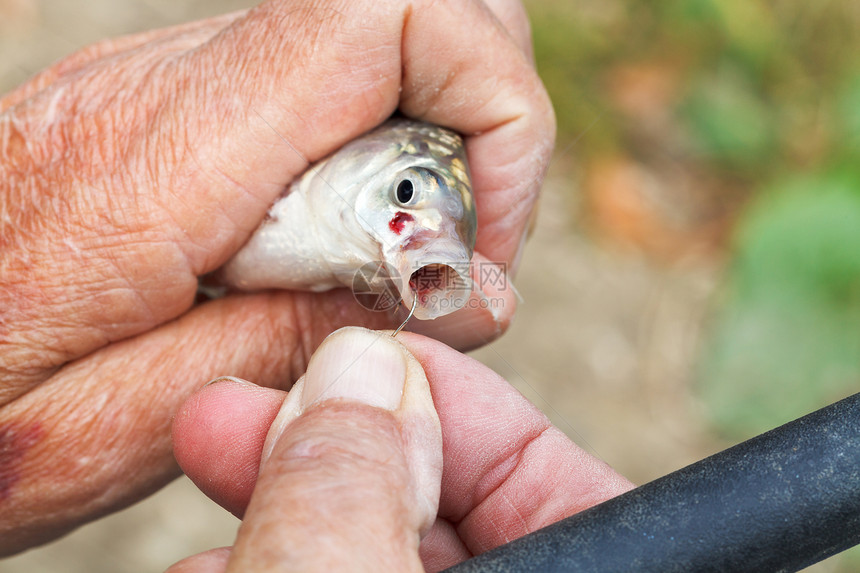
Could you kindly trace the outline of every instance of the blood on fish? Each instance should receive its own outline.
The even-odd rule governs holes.
[[[403,211],[398,211],[389,223],[389,228],[394,232],[399,235],[402,231],[404,227],[405,223],[410,222],[414,220],[413,216],[407,213],[401,212]]]

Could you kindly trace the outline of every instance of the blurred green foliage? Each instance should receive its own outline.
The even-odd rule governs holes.
[[[860,377],[860,195],[860,182],[853,174],[835,173],[821,176],[802,176],[784,181],[758,196],[741,221],[736,236],[737,246],[723,303],[713,326],[711,342],[702,363],[701,390],[717,424],[726,433],[738,440],[760,433],[856,391]]]
[[[715,306],[697,375],[697,388],[718,431],[738,441],[771,428],[860,389],[860,58],[860,4],[855,0],[664,0],[648,2],[629,0],[526,0],[533,27],[537,65],[553,100],[559,122],[559,157],[587,174],[590,163],[607,156],[627,157],[658,174],[669,163],[673,172],[682,171],[705,193],[726,195],[737,202],[734,212],[725,287]],[[839,570],[860,570],[860,550],[841,555]],[[682,208],[677,189],[668,202]]]
[[[860,389],[860,48],[860,4],[855,0],[662,0],[654,3],[629,0],[530,0],[526,4],[532,20],[538,69],[553,99],[559,123],[559,160],[574,162],[582,172],[599,157],[621,155],[657,172],[668,162],[709,194],[729,194],[736,202],[725,287],[715,306],[697,375],[697,388],[718,431],[736,440],[748,438]],[[860,551],[842,558],[849,571],[860,567]]]
[[[717,428],[724,434],[739,441],[772,428],[857,391],[860,378],[860,178],[855,170],[836,169],[824,175],[800,175],[786,179],[760,194],[743,215],[736,234],[735,256],[728,276],[725,296],[718,309],[700,366],[699,389]],[[860,571],[860,545],[834,558],[837,572]]]
[[[674,167],[695,174],[694,180],[723,182],[710,188],[712,193],[729,191],[742,200],[725,291],[712,320],[710,340],[703,353],[699,385],[720,431],[737,439],[750,436],[855,390],[860,380],[860,60],[860,6],[853,0],[810,2],[803,0],[668,0],[653,2],[608,0],[533,0],[527,4],[534,28],[536,61],[558,114],[560,151],[575,146],[570,156],[587,168],[592,159],[613,154],[627,155],[646,165],[667,157]],[[627,101],[640,90],[643,104]]]
[[[537,65],[554,102],[559,122],[559,149],[563,149],[577,140],[576,155],[585,157],[661,143],[636,141],[629,133],[638,119],[618,113],[606,81],[617,68],[645,63],[670,70],[678,80],[667,109],[675,127],[685,135],[682,159],[700,160],[719,175],[738,170],[753,187],[789,171],[826,164],[851,138],[860,139],[860,113],[856,104],[860,93],[860,12],[854,0],[807,1],[803,0],[664,0],[657,2],[606,0],[532,0],[526,3],[533,24]]]
[[[776,125],[770,109],[761,99],[756,97],[749,80],[730,66],[716,78],[709,77],[695,83],[692,87],[682,110],[684,119],[704,154],[721,163],[743,169],[752,174],[756,172],[762,158],[773,154],[777,141]]]

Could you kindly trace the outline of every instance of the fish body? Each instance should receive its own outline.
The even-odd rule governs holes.
[[[329,156],[310,166],[271,207],[264,221],[238,253],[219,270],[218,281],[228,287],[247,291],[274,288],[322,291],[363,282],[372,291],[382,291],[393,285],[408,308],[416,299],[415,318],[430,319],[447,314],[466,304],[471,286],[468,269],[474,247],[477,221],[463,139],[457,133],[431,124],[397,118],[348,143]],[[366,273],[367,266],[379,265],[386,272]]]

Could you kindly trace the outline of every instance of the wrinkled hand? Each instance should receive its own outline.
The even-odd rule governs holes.
[[[194,306],[197,277],[220,266],[248,237],[284,186],[311,162],[386,119],[396,108],[410,116],[449,126],[466,135],[481,227],[476,248],[491,260],[509,261],[514,257],[550,154],[554,127],[551,109],[528,55],[528,27],[519,4],[509,0],[477,1],[271,1],[251,11],[102,43],[65,59],[0,101],[0,555],[14,553],[144,497],[177,475],[169,434],[170,419],[181,401],[205,380],[224,372],[283,388],[304,370],[308,355],[329,332],[347,323],[389,327],[390,317],[361,310],[344,291],[320,295],[284,293],[237,296]],[[465,326],[448,330],[456,344],[469,347],[498,334],[483,319],[464,315]]]
[[[405,347],[384,333],[349,327],[332,334],[313,355],[305,378],[287,394],[233,379],[222,379],[196,393],[182,407],[173,426],[176,455],[187,475],[214,500],[244,519],[234,547],[209,551],[178,563],[169,573],[233,571],[414,571],[442,569],[628,490],[631,484],[572,443],[514,389],[485,366],[433,340],[409,333],[397,335]]]

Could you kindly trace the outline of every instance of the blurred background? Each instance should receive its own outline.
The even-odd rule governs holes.
[[[516,322],[504,338],[472,355],[501,373],[573,439],[637,483],[643,483],[857,391],[860,367],[860,4],[854,0],[660,0],[526,0],[533,27],[538,68],[552,96],[559,122],[557,149],[540,204],[539,223],[515,283],[523,299]],[[155,496],[126,511],[83,528],[63,540],[0,563],[0,572],[154,572],[189,554],[232,542],[238,522],[206,499],[186,480],[179,480]],[[255,2],[226,0],[0,0],[0,92],[9,91],[45,66],[94,41],[248,7]],[[860,571],[860,551],[849,551],[808,570],[826,572]]]

